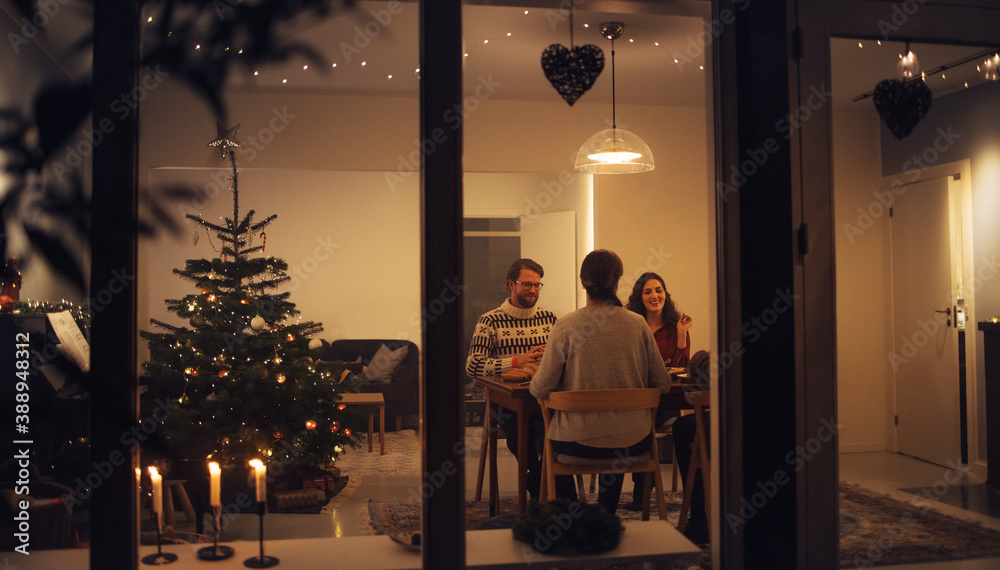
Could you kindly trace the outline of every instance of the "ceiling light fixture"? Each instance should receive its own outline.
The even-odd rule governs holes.
[[[919,62],[915,54],[910,49],[910,44],[908,41],[905,48],[906,54],[900,54],[900,60],[897,65],[897,73],[905,79],[912,79],[919,71]]]
[[[985,60],[983,64],[982,72],[985,79],[991,81],[996,81],[998,78],[998,69],[1000,69],[1000,54],[994,53],[993,55]]]
[[[601,34],[607,39],[611,40],[612,84],[612,128],[603,130],[588,138],[578,151],[574,164],[575,169],[580,171],[603,174],[637,173],[651,171],[655,166],[652,154],[647,144],[636,134],[624,129],[617,128],[616,121],[615,81],[614,66],[614,40],[619,39],[624,31],[624,24],[617,22],[605,22],[600,25]]]

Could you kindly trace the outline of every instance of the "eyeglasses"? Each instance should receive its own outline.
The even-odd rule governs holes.
[[[531,283],[523,282],[515,280],[516,283],[520,285],[526,289],[530,290],[532,289],[540,291],[544,285],[541,283]]]

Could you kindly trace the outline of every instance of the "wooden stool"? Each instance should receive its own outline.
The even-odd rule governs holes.
[[[347,393],[341,395],[340,403],[350,405],[373,405],[378,407],[379,415],[380,454],[385,456],[385,430],[384,426],[385,406],[384,395],[380,393]],[[373,452],[373,414],[370,412],[368,416],[368,433],[369,453]]]
[[[195,521],[196,517],[195,512],[187,493],[183,485],[187,480],[174,479],[176,480],[163,480],[163,487],[164,524],[168,526],[175,526],[176,521],[173,506],[173,495],[175,491],[187,521]]]
[[[688,485],[685,485],[677,530],[683,533],[686,525],[697,471],[702,471],[703,492],[705,499],[705,510],[710,529],[711,527],[711,468],[708,437],[705,424],[709,421],[706,414],[709,409],[711,394],[710,390],[691,393],[691,397],[696,421],[695,436],[691,449],[691,456],[687,478]]]

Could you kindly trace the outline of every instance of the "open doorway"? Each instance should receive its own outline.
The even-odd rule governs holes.
[[[1000,158],[995,143],[997,127],[978,118],[999,100],[1000,88],[981,74],[988,48],[880,41],[875,39],[831,38],[830,43],[833,108],[832,114],[834,223],[836,252],[837,368],[840,480],[857,482],[906,501],[929,488],[942,510],[961,504],[966,512],[952,513],[961,517],[989,513],[986,496],[975,498],[985,479],[986,417],[982,349],[975,322],[985,317],[981,274],[989,277],[996,244],[983,225],[993,226],[983,212],[999,199],[992,180]],[[890,86],[882,80],[902,80],[896,65],[911,51],[917,56],[932,102],[922,115],[916,108],[908,134],[883,98],[874,105],[876,90],[885,96]],[[858,75],[866,76],[868,88],[848,90]]]

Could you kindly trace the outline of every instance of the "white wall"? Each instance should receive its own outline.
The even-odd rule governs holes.
[[[972,190],[972,243],[970,247],[974,278],[964,284],[963,294],[972,301],[966,340],[975,351],[975,358],[970,357],[966,368],[970,401],[970,462],[982,468],[986,454],[986,442],[985,433],[986,426],[985,375],[982,335],[975,324],[1000,313],[1000,288],[996,284],[1000,269],[997,257],[1000,252],[1000,231],[996,222],[997,205],[1000,201],[1000,128],[993,116],[1000,101],[1000,83],[988,82],[935,99],[933,107],[907,138],[898,141],[886,135],[883,128],[881,151],[882,174],[887,176],[906,171],[910,177],[924,174],[925,169],[968,159],[970,163]]]
[[[408,211],[413,224],[420,223],[419,205],[394,201],[406,193],[399,189],[418,182],[418,174],[410,172],[419,157],[418,105],[415,98],[338,97],[274,92],[232,93],[228,100],[231,124],[241,123],[238,137],[246,148],[238,155],[241,171],[278,169],[287,174],[264,192],[279,193],[280,200],[302,204],[306,215],[321,220],[317,226],[339,232],[341,216],[362,216],[370,193],[387,193],[388,203]],[[709,267],[716,257],[708,242],[713,217],[708,208],[705,109],[618,105],[619,125],[631,123],[652,149],[659,168],[652,173],[596,177],[594,246],[613,249],[622,257],[629,277],[648,269],[660,271],[680,308],[697,319],[692,335],[693,348],[707,348],[711,328]],[[572,173],[572,158],[581,143],[609,119],[611,109],[597,105],[486,100],[465,121],[464,164],[466,172],[532,173],[535,180],[521,187],[477,193],[467,176],[466,208],[502,208],[510,212],[559,211],[585,203],[590,198],[574,190],[542,205],[541,196],[555,194],[544,187],[545,180],[584,189],[591,176]],[[345,296],[334,295],[325,279],[311,279],[291,296],[306,318],[324,322],[327,337],[396,337],[401,331],[416,332],[399,322],[421,307],[382,309],[382,298],[401,288],[420,291],[419,259],[415,254],[414,265],[390,266],[373,262],[360,267],[336,265],[339,278],[362,284]],[[199,101],[167,84],[143,101],[140,168],[221,168],[219,153],[204,146],[216,136],[215,121]],[[370,178],[364,187],[330,185],[324,188],[310,181],[317,171],[377,172],[384,179]],[[376,252],[384,235],[378,227],[362,223],[363,241]],[[154,240],[142,246],[140,257],[143,276],[149,274]],[[291,262],[303,252],[280,250],[277,242],[273,253]],[[274,224],[276,232],[283,224],[299,225],[301,219],[286,214]],[[270,210],[245,197],[240,208],[255,208],[262,214]],[[148,322],[151,306],[140,307],[140,327]],[[347,306],[365,306],[365,316],[357,319]],[[371,295],[372,280],[390,285]],[[189,226],[179,242],[191,242]],[[241,191],[251,191],[249,182],[241,180]],[[184,293],[183,283],[178,280],[175,295]],[[586,224],[588,215],[578,215],[578,223]],[[150,305],[159,303],[146,293]],[[164,234],[156,240],[175,240]]]
[[[421,321],[419,288],[408,284],[405,277],[420,276],[418,183],[412,179],[389,192],[381,172],[251,169],[239,170],[240,219],[255,209],[254,222],[273,214],[278,216],[251,245],[266,245],[263,254],[287,261],[291,280],[281,291],[289,291],[302,320],[320,321],[325,327],[319,338],[403,338],[420,344]],[[173,274],[173,268],[183,268],[186,259],[220,258],[221,243],[215,235],[188,222],[189,230],[177,240],[161,240],[148,253],[156,262],[147,265],[147,279],[140,304],[148,307],[150,317],[173,324],[187,326],[166,310],[163,300],[197,292],[192,284]],[[158,168],[152,171],[151,183],[155,188],[178,183],[205,189],[208,196],[194,204],[177,205],[177,209],[217,224],[233,216],[232,195],[225,178],[232,175],[227,170]]]
[[[835,109],[833,117],[834,216],[836,264],[837,373],[839,444],[841,452],[880,451],[892,449],[891,412],[891,368],[885,355],[891,351],[889,290],[890,283],[888,215],[878,215],[881,204],[874,195],[881,185],[879,119],[873,111],[847,111]]]

